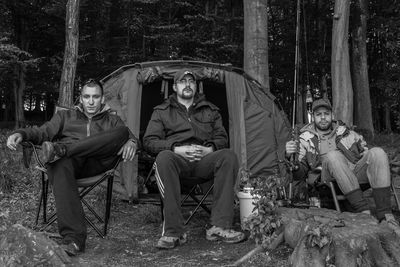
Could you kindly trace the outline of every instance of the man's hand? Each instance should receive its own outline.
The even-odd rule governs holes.
[[[289,158],[293,153],[297,153],[299,149],[298,141],[291,140],[286,143],[286,157]]]
[[[194,148],[190,145],[184,145],[182,146],[178,146],[174,147],[174,153],[178,154],[190,161],[194,161]]]
[[[124,161],[124,162],[133,160],[134,157],[136,152],[136,142],[135,144],[132,140],[128,140],[122,147],[117,154],[120,155],[122,154],[122,158]]]
[[[18,144],[22,142],[22,135],[19,133],[15,133],[11,135],[10,135],[7,140],[7,147],[10,149],[15,151],[17,147]]]
[[[213,152],[213,148],[212,146],[208,147],[200,145],[191,145],[194,147],[195,151],[195,158],[196,160],[200,160],[205,156],[208,154]]]
[[[214,151],[212,147],[207,147],[199,145],[185,145],[183,146],[178,146],[174,148],[174,152],[182,156],[191,162],[200,160],[206,155]]]

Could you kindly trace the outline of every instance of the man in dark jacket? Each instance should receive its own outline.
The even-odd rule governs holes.
[[[350,129],[342,123],[333,121],[332,107],[328,99],[318,99],[312,104],[313,118],[313,122],[301,128],[300,141],[298,145],[296,141],[289,141],[286,145],[286,154],[289,158],[291,154],[298,152],[299,166],[298,170],[293,172],[294,178],[298,180],[316,176],[312,174],[321,174],[322,181],[328,181],[335,180],[339,187],[346,197],[355,212],[362,212],[370,214],[370,210],[367,201],[363,196],[361,188],[366,189],[372,186],[372,193],[376,206],[376,216],[379,221],[385,221],[396,233],[400,235],[400,228],[391,211],[391,197],[390,184],[391,182],[388,158],[383,149],[376,147],[368,149],[367,145],[362,136]]]
[[[198,95],[197,90],[195,73],[188,70],[180,70],[175,74],[173,88],[175,92],[170,98],[160,105],[155,107],[143,139],[145,149],[157,155],[155,163],[155,175],[157,183],[164,205],[164,217],[162,235],[157,244],[158,248],[169,249],[186,242],[187,238],[183,228],[183,219],[180,209],[180,183],[190,177],[199,177],[205,181],[214,179],[214,187],[213,196],[214,200],[211,218],[212,227],[206,231],[206,239],[211,240],[220,240],[230,243],[236,243],[242,241],[246,237],[243,233],[232,230],[234,197],[234,186],[238,170],[238,161],[234,152],[226,148],[228,144],[227,135],[222,123],[221,116],[217,107],[205,99],[204,95]]]
[[[91,79],[81,88],[80,103],[74,110],[61,110],[55,113],[51,120],[39,127],[19,129],[8,137],[7,146],[12,150],[16,150],[17,145],[23,141],[30,141],[36,144],[42,144],[41,159],[46,164],[48,177],[53,186],[53,191],[55,198],[59,232],[63,239],[62,246],[67,253],[72,256],[84,251],[87,232],[84,215],[77,188],[76,179],[93,176],[110,169],[116,164],[119,156],[125,161],[133,159],[136,151],[137,140],[125,125],[119,116],[110,113],[110,107],[104,103],[103,88],[99,82]]]

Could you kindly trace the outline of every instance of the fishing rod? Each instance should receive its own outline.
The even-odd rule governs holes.
[[[296,126],[297,104],[298,97],[299,77],[299,52],[300,26],[300,0],[297,0],[296,29],[295,52],[295,64],[294,77],[293,100],[292,123],[292,136],[293,140],[298,140],[298,130]],[[291,167],[292,170],[296,170],[299,168],[298,164],[297,153],[293,153],[290,159]]]

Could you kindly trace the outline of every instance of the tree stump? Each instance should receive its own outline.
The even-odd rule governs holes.
[[[339,267],[360,266],[400,266],[400,238],[388,227],[386,223],[379,223],[375,218],[370,215],[361,213],[340,213],[334,210],[322,209],[298,209],[280,208],[279,212],[282,216],[285,227],[284,234],[285,242],[295,249],[290,258],[290,262],[292,266],[335,266]]]
[[[33,231],[18,224],[15,224],[7,229],[4,234],[0,239],[0,266],[80,266],[80,264],[72,261],[70,257],[64,252],[64,250],[53,241],[48,238],[44,233],[40,233]]]

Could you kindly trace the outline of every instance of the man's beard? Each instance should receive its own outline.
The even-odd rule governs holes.
[[[190,88],[187,88],[183,89],[181,96],[182,99],[192,99],[194,95],[194,91]]]
[[[322,126],[321,123],[316,124],[318,123],[315,124],[315,125],[318,130],[320,130],[324,131],[330,129],[332,125],[332,122],[326,122],[326,124],[325,122]]]

